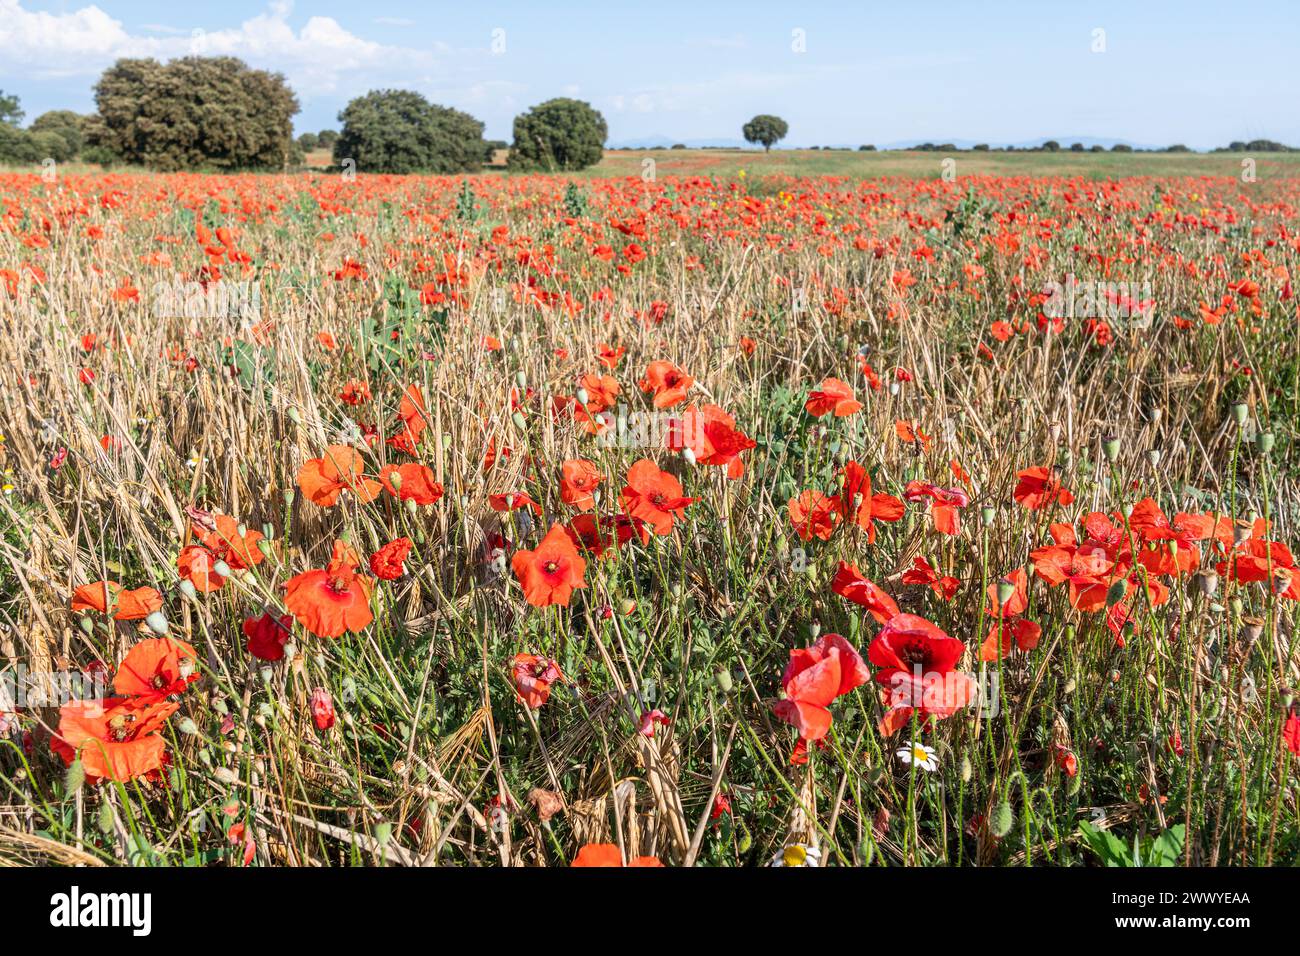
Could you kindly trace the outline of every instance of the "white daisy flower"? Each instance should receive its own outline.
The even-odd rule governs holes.
[[[774,867],[820,867],[821,852],[817,847],[796,842],[788,845],[773,857],[770,865]]]
[[[906,764],[913,765],[928,772],[934,772],[938,767],[937,753],[934,748],[912,741],[907,746],[897,750],[897,757]]]

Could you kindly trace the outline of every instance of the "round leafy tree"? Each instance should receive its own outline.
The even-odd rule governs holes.
[[[788,129],[788,124],[782,118],[772,115],[762,114],[755,117],[743,126],[742,132],[746,141],[763,145],[765,151],[769,151],[774,144],[786,136]]]
[[[483,123],[466,113],[431,103],[418,93],[404,90],[378,90],[350,101],[339,115],[343,128],[333,146],[334,162],[339,165],[350,158],[358,171],[397,174],[424,172],[444,174],[478,170],[482,166],[484,152]]]
[[[550,170],[576,170],[598,163],[603,156],[603,148],[608,132],[604,117],[588,103],[568,98],[555,98],[540,104],[515,118],[513,128],[514,140],[510,154],[510,165],[522,168]]]
[[[191,56],[163,64],[153,59],[121,59],[104,72],[94,90],[98,113],[85,124],[89,142],[127,161],[166,171],[197,168],[232,169],[282,169],[288,160],[292,143],[292,116],[299,111],[298,102],[281,74],[251,69],[238,58]]]

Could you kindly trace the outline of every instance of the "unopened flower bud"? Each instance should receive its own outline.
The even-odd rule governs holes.
[[[145,619],[145,623],[153,633],[159,636],[165,636],[169,630],[169,625],[165,617],[161,611],[154,611],[147,615]]]

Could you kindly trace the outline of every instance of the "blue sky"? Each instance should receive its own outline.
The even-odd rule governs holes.
[[[489,138],[509,139],[513,115],[549,97],[566,95],[588,100],[606,115],[612,142],[660,136],[674,140],[737,139],[740,126],[756,112],[777,113],[790,123],[789,145],[973,140],[995,142],[1082,136],[1125,139],[1139,144],[1211,147],[1237,139],[1272,138],[1300,146],[1300,12],[1284,0],[1236,4],[1204,2],[951,2],[928,0],[924,3],[611,0],[600,2],[307,2],[235,0],[218,4],[115,0],[0,0],[0,89],[19,95],[30,119],[50,108],[92,111],[95,78],[118,56],[176,57],[192,51],[238,55],[254,66],[285,72],[304,107],[295,121],[298,131],[335,127],[337,112],[348,99],[377,87],[408,88],[483,119]]]

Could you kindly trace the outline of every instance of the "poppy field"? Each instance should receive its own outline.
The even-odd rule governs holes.
[[[137,174],[0,175],[0,859],[23,863],[166,866],[1290,866],[1300,857],[1298,571],[1300,179],[1136,176],[794,177],[738,173],[625,177]]]

